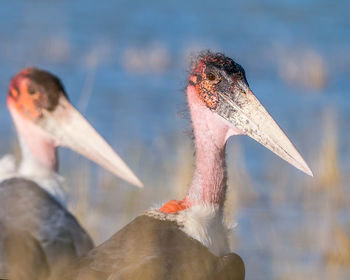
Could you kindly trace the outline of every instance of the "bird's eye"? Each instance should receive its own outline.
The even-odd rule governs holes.
[[[209,81],[215,81],[216,79],[215,73],[214,75],[212,72],[209,72],[206,76]]]
[[[28,93],[31,95],[35,94],[36,92],[35,88],[31,86],[29,86],[28,89]]]

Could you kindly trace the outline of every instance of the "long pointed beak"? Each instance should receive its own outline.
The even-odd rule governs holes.
[[[219,97],[220,101],[216,110],[217,113],[237,128],[244,134],[252,138],[276,154],[283,159],[302,171],[311,176],[313,176],[313,174],[309,167],[295,147],[282,130],[255,96],[244,81],[238,81],[235,85],[231,92],[220,92]]]
[[[44,116],[37,124],[39,125],[54,138],[58,145],[66,146],[95,162],[126,181],[139,187],[143,187],[143,185],[140,181],[126,164],[103,138],[89,123],[70,103],[64,96],[61,96],[58,105],[53,112],[45,111],[43,112]]]

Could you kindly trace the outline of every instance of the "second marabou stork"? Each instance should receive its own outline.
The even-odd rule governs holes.
[[[159,209],[153,209],[139,216],[101,245],[92,250],[89,254],[69,268],[56,279],[77,280],[117,280],[126,279],[130,280],[181,279],[201,280],[206,279],[244,279],[245,275],[244,263],[240,257],[231,251],[228,240],[229,229],[224,221],[223,212],[227,186],[225,151],[226,142],[232,135],[246,134],[288,162],[309,175],[313,174],[295,147],[254,95],[248,85],[244,69],[231,59],[221,54],[205,52],[197,57],[190,72],[187,88],[187,97],[193,125],[196,155],[196,164],[191,185],[185,198],[181,201],[171,200]]]
[[[64,205],[64,194],[61,184],[61,179],[57,173],[58,167],[57,146],[66,146],[97,163],[128,182],[140,187],[142,184],[125,163],[79,112],[73,107],[69,101],[63,86],[59,79],[51,73],[35,68],[28,68],[21,71],[11,80],[7,97],[7,104],[17,130],[21,151],[21,160],[17,168],[9,156],[2,158],[0,192],[0,279],[7,279],[16,280],[20,279],[33,280],[46,279],[53,270],[70,262],[75,258],[83,256],[93,247],[93,242],[87,233]]]

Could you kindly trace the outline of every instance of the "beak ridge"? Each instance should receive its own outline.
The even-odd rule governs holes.
[[[74,107],[69,102],[65,97],[61,96],[58,105],[53,112],[44,111],[44,117],[39,125],[51,135],[59,145],[66,146],[84,156],[95,162],[126,181],[138,187],[143,187],[142,183],[120,157],[104,139]]]
[[[313,173],[303,158],[283,131],[274,120],[245,83],[240,82],[238,87],[234,90],[233,97],[226,93],[219,93],[221,101],[216,111],[220,115],[241,131],[246,135],[252,138],[273,152],[280,157],[308,175],[313,177]]]

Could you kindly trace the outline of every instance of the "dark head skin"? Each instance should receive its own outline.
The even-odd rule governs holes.
[[[42,115],[41,110],[53,111],[56,107],[60,96],[62,95],[67,98],[64,88],[61,82],[57,77],[50,73],[36,68],[26,68],[17,74],[11,81],[8,93],[8,102],[14,105],[17,110],[25,117],[33,121],[39,119]]]
[[[225,55],[217,53],[206,52],[200,55],[199,55],[193,65],[189,80],[189,84],[195,86],[200,98],[206,105],[206,106],[212,110],[216,110],[219,100],[218,93],[223,93],[231,91],[235,87],[237,86],[237,82],[240,81],[248,85],[243,67]]]

